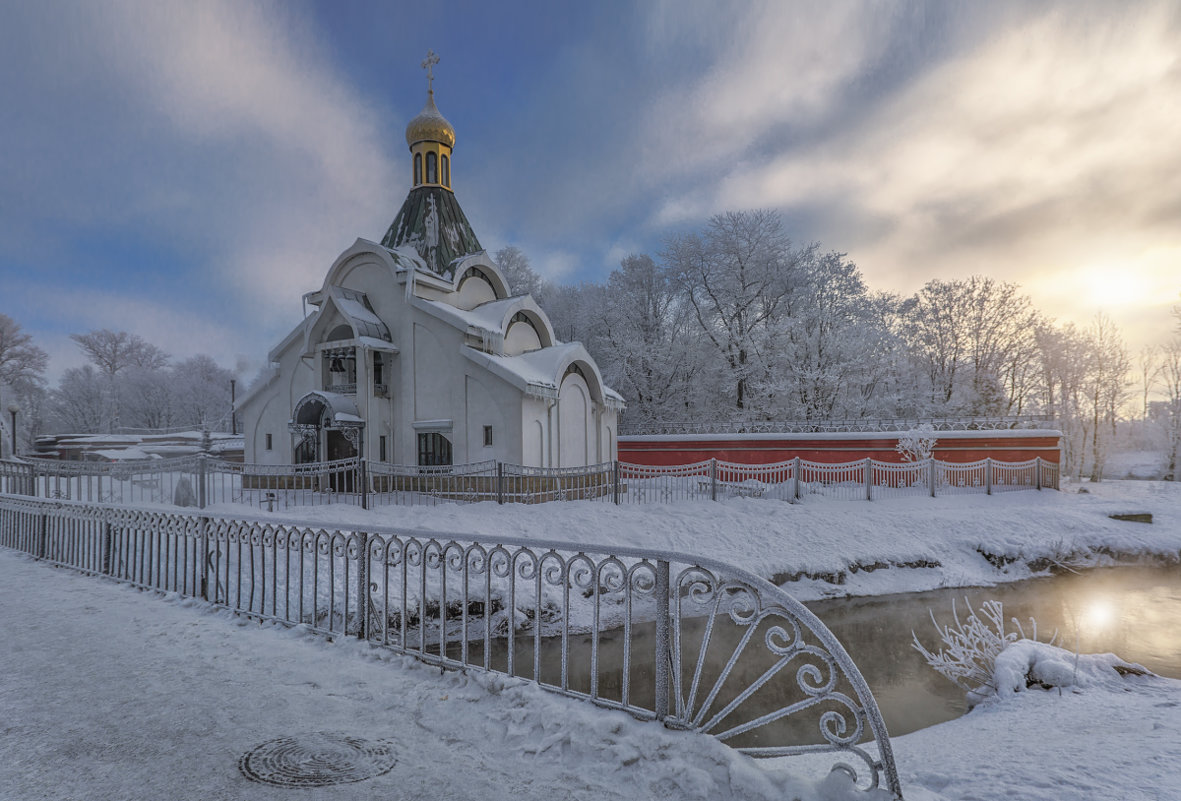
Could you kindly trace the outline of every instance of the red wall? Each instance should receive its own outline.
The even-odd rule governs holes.
[[[690,464],[714,458],[740,464],[772,464],[796,458],[821,463],[840,463],[872,458],[878,461],[898,463],[904,461],[896,449],[897,434],[868,435],[854,438],[828,438],[805,434],[785,435],[709,435],[696,438],[645,436],[621,436],[618,440],[619,461],[636,464],[668,466]],[[1060,433],[1050,431],[998,431],[989,432],[958,432],[938,433],[933,457],[941,461],[957,463],[973,462],[988,457],[1003,462],[1021,462],[1037,457],[1057,464],[1060,458]]]

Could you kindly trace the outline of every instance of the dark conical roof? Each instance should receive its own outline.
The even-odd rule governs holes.
[[[421,186],[411,190],[381,242],[384,247],[393,248],[412,244],[433,273],[449,276],[454,268],[450,265],[455,259],[483,250],[471,226],[451,191],[438,186]]]

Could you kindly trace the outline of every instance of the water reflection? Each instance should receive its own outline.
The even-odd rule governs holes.
[[[940,643],[927,611],[932,610],[941,623],[950,623],[953,599],[964,617],[964,599],[976,609],[987,599],[1002,601],[1007,621],[1015,616],[1030,635],[1029,617],[1037,620],[1039,637],[1046,641],[1057,629],[1059,646],[1087,653],[1112,652],[1126,660],[1139,663],[1162,676],[1181,678],[1181,631],[1176,624],[1181,617],[1181,567],[1166,568],[1105,568],[987,588],[966,588],[872,598],[827,601],[808,604],[842,641],[873,690],[892,735],[902,734],[959,716],[966,710],[961,690],[926,665],[925,660],[910,646],[912,629],[931,650]]]
[[[873,691],[891,735],[900,735],[957,717],[967,710],[961,690],[927,665],[912,645],[912,629],[929,649],[941,644],[928,614],[930,609],[942,623],[950,623],[953,599],[965,618],[964,600],[977,611],[985,600],[1001,600],[1007,621],[1016,616],[1031,636],[1030,617],[1037,619],[1039,637],[1047,641],[1057,628],[1059,646],[1088,653],[1109,651],[1161,675],[1181,679],[1181,632],[1175,624],[1181,617],[1181,567],[1166,568],[1107,568],[986,588],[965,588],[868,598],[823,601],[808,604],[844,645]],[[511,671],[504,640],[492,640],[487,662],[495,669],[613,701],[653,708],[654,624],[634,624],[630,628],[585,635],[541,639],[536,652],[533,634],[517,634]],[[804,698],[794,680],[798,661],[781,674],[782,681],[767,683],[717,730],[721,730]],[[730,744],[755,746],[790,741],[800,743],[819,742],[818,720],[823,708],[733,740]],[[718,617],[711,633],[713,646],[702,666],[697,701],[705,699],[744,630]],[[706,720],[771,666],[775,659],[763,648],[751,647],[721,688]],[[690,695],[698,645],[704,635],[706,618],[685,620],[681,645],[685,665],[682,685],[685,696]],[[483,643],[468,643],[468,663],[484,664]],[[451,657],[462,659],[458,642],[447,646]],[[599,666],[592,686],[592,653]],[[761,644],[765,630],[751,639]],[[625,692],[623,674],[630,678]],[[844,682],[839,689],[852,693]]]

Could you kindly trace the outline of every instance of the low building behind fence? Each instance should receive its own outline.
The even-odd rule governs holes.
[[[987,458],[965,464],[930,459],[899,464],[866,459],[832,465],[798,458],[776,464],[752,465],[709,459],[692,464],[668,466],[642,465],[618,461],[577,468],[541,468],[493,462],[437,467],[400,466],[360,459],[297,465],[257,465],[229,462],[208,455],[176,459],[103,464],[31,459],[0,462],[0,493],[125,505],[162,505],[203,508],[239,503],[271,512],[301,506],[343,503],[366,507],[478,502],[517,503],[582,500],[619,504],[663,503],[734,498],[759,498],[795,503],[817,498],[872,500],[921,495],[988,494],[1018,490],[1059,489],[1059,464],[1039,457],[1020,462],[1005,462]]]

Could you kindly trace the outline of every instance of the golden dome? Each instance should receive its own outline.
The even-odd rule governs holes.
[[[427,102],[422,111],[408,123],[406,130],[406,139],[408,146],[413,147],[416,143],[426,141],[439,142],[453,149],[455,141],[455,134],[453,126],[445,119],[436,107],[433,97],[433,91],[429,91]]]

